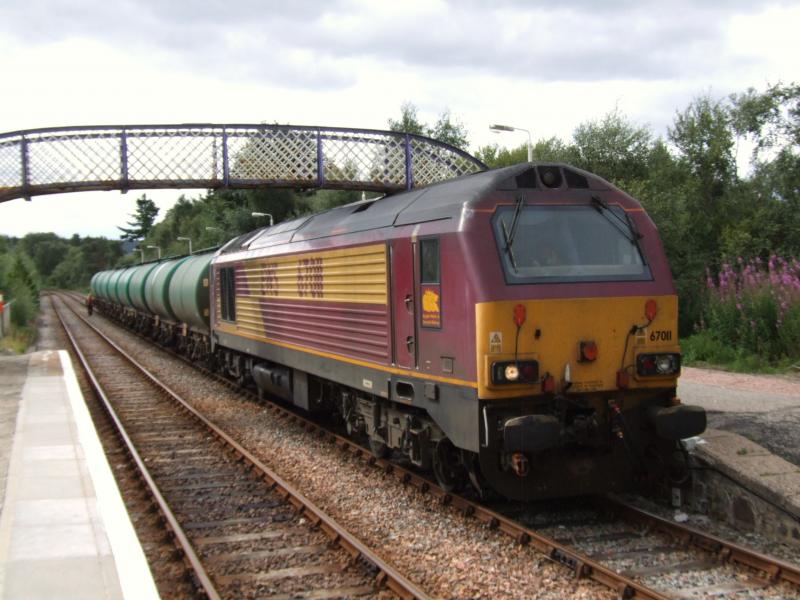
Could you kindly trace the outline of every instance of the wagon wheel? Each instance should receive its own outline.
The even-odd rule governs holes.
[[[466,472],[462,463],[459,450],[451,443],[449,439],[444,438],[436,443],[433,455],[433,469],[435,477],[438,483],[445,491],[450,492],[461,486],[465,479]]]

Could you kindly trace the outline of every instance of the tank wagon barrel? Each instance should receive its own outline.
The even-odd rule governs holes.
[[[636,200],[595,175],[561,164],[525,164],[471,175],[290,220],[236,238],[215,252],[95,274],[91,284],[102,311],[203,363],[265,393],[274,394],[304,410],[329,413],[343,422],[349,433],[368,442],[374,453],[400,452],[419,467],[432,470],[442,487],[490,487],[507,497],[520,500],[625,490],[648,483],[662,486],[681,463],[675,460],[678,441],[705,429],[705,411],[682,404],[675,394],[681,356],[677,338],[677,296],[656,227]]]

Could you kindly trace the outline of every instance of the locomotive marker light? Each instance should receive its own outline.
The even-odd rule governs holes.
[[[526,319],[526,307],[522,304],[517,304],[514,308],[514,322],[518,328],[522,327]]]
[[[647,319],[651,322],[654,320],[657,313],[657,304],[655,300],[649,298],[645,305],[645,315]]]
[[[594,341],[580,341],[580,362],[594,362],[597,358],[598,354],[598,350],[597,345]]]

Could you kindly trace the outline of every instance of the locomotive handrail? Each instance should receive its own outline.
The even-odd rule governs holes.
[[[40,195],[81,191],[174,188],[263,188],[348,189],[389,193],[413,188],[487,169],[480,160],[453,146],[420,135],[378,130],[307,126],[254,124],[167,124],[159,125],[74,126],[22,130],[0,134],[0,202]]]

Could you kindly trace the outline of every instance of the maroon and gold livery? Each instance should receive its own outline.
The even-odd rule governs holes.
[[[677,337],[677,300],[658,232],[638,202],[598,177],[566,166],[525,164],[472,175],[379,199],[364,201],[282,223],[235,239],[222,248],[212,262],[211,343],[216,363],[224,370],[306,409],[338,412],[352,433],[365,436],[376,454],[393,449],[434,472],[441,483],[451,487],[469,479],[478,487],[489,485],[508,497],[523,499],[627,489],[644,477],[663,474],[678,440],[698,433],[705,428],[705,414],[698,408],[681,405],[674,392],[681,362]]]

